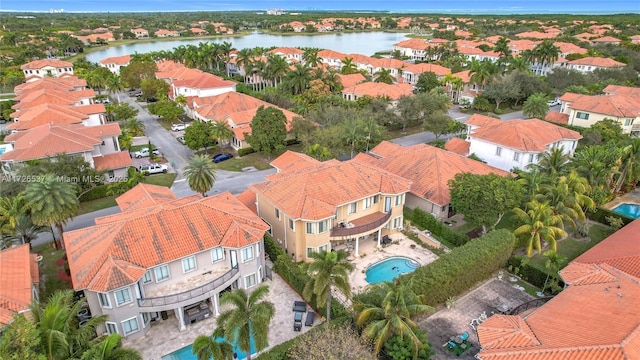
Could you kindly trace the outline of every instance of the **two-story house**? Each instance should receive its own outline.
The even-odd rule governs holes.
[[[176,97],[181,95],[187,97],[195,96],[198,97],[206,97],[218,95],[227,92],[236,92],[236,83],[208,73],[201,72],[198,76],[183,79],[179,79],[172,81],[171,86],[172,97]]]
[[[401,230],[403,226],[403,209],[406,194],[410,189],[410,181],[374,166],[355,160],[342,162],[335,160],[320,163],[309,158],[301,158],[285,153],[293,162],[300,161],[298,165],[289,165],[278,173],[267,176],[267,181],[249,186],[249,189],[255,193],[257,214],[270,225],[269,232],[279,246],[287,251],[295,261],[309,261],[311,252],[330,251],[336,247],[347,243],[353,247],[355,257],[359,255],[360,242],[369,241],[379,246],[382,235]]]
[[[509,176],[507,172],[455,153],[447,151],[425,144],[419,144],[411,146],[403,146],[386,141],[383,141],[368,153],[361,153],[356,156],[356,160],[371,164],[411,181],[411,190],[406,196],[405,205],[410,208],[419,208],[440,219],[445,219],[454,215],[455,211],[450,205],[450,194],[448,182],[457,174],[467,172],[480,175],[492,173],[502,176]]]
[[[105,58],[99,61],[99,65],[108,69],[113,73],[117,75],[121,74],[120,73],[120,69],[124,67],[128,66],[131,60],[131,55],[123,55],[121,56],[111,57]]]
[[[30,248],[29,244],[24,244],[0,251],[0,330],[6,325],[11,323],[16,314],[22,314],[29,319],[31,319],[31,312],[30,308],[33,303],[39,301],[39,294],[38,289],[39,281],[39,270],[37,261],[37,255],[30,253]]]
[[[402,77],[405,82],[415,86],[419,78],[422,73],[433,72],[438,79],[442,79],[446,75],[452,71],[445,67],[436,64],[426,63],[421,63],[419,64],[406,64],[402,69]]]
[[[194,322],[219,314],[219,295],[225,290],[239,288],[250,289],[262,283],[265,265],[263,237],[268,226],[229,192],[206,197],[200,195],[178,198],[166,187],[144,184],[140,184],[116,199],[122,213],[94,219],[97,225],[78,230],[65,232],[64,237],[73,286],[76,291],[83,291],[93,315],[107,315],[108,319],[99,333],[118,333],[130,340],[143,336],[149,331],[151,321],[171,321],[181,331]]]
[[[73,69],[73,63],[56,59],[43,59],[41,60],[35,60],[20,66],[27,82],[32,81],[46,77],[60,77],[74,74]]]
[[[609,58],[595,57],[586,57],[567,62],[566,67],[570,69],[578,71],[582,73],[590,73],[598,69],[610,69],[621,68],[627,65]]]
[[[539,155],[554,148],[562,149],[563,153],[573,157],[578,141],[582,137],[578,132],[561,127],[539,119],[515,120],[505,121],[475,114],[467,122],[467,142],[469,142],[469,153],[464,155],[474,154],[489,165],[506,171],[510,171],[515,168],[524,169],[529,165],[539,162]]]
[[[134,28],[130,30],[135,36],[137,38],[145,38],[149,37],[149,31],[143,28]]]
[[[382,97],[387,98],[391,100],[393,104],[403,96],[413,96],[413,86],[407,83],[395,84],[391,84],[371,82],[365,82],[363,83],[359,83],[350,87],[347,87],[342,90],[342,96],[344,100],[356,101],[360,98],[366,96],[373,97],[371,98]]]
[[[270,53],[279,56],[285,59],[289,63],[302,63],[304,59],[303,60],[304,50],[299,49],[291,47],[278,47],[268,52]]]

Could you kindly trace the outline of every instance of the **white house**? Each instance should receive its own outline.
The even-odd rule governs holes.
[[[131,60],[131,55],[122,55],[124,56],[111,57],[103,59],[99,61],[99,65],[108,69],[114,74],[119,75],[120,73],[120,69],[124,67],[128,66]]]
[[[21,70],[23,71],[26,81],[34,81],[46,77],[60,77],[74,74],[73,69],[73,63],[56,59],[43,59],[41,60],[35,60],[21,66]]]

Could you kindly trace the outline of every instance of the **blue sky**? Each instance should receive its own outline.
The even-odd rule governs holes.
[[[394,2],[387,0],[327,0],[323,1],[301,0],[297,1],[269,0],[229,0],[209,1],[195,0],[187,1],[165,0],[109,0],[105,1],[93,0],[1,0],[0,11],[47,11],[51,9],[64,9],[68,12],[84,11],[97,12],[186,11],[197,11],[262,10],[272,8],[281,8],[287,10],[378,10],[401,12],[407,11],[480,14],[484,13],[501,14],[530,13],[565,13],[588,14],[616,13],[629,12],[640,13],[640,1],[632,0],[566,0],[562,1],[542,0],[510,0],[477,1],[463,0],[454,1],[432,0],[407,0]]]

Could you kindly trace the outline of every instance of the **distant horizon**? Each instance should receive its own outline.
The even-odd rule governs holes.
[[[64,10],[64,13],[143,13],[166,12],[202,12],[233,11],[263,12],[269,9],[281,9],[287,12],[369,12],[433,14],[478,15],[596,15],[640,14],[640,2],[624,0],[613,0],[605,2],[597,0],[567,0],[563,1],[551,0],[493,0],[481,2],[470,0],[460,0],[454,3],[445,3],[433,0],[406,0],[396,3],[385,0],[357,0],[348,2],[340,0],[327,0],[323,1],[303,0],[296,1],[284,0],[233,0],[213,1],[193,0],[187,3],[170,0],[113,0],[106,2],[88,2],[84,0],[3,0],[0,12],[37,13],[49,13],[53,10]]]

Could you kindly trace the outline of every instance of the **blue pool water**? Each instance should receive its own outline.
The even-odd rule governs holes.
[[[614,212],[627,216],[631,218],[636,219],[640,217],[640,205],[636,204],[626,203],[624,203],[619,205],[612,209]]]
[[[197,360],[197,356],[193,354],[192,345],[190,345],[176,351],[172,353],[162,357],[162,360]],[[246,354],[237,347],[237,344],[234,344],[233,347],[235,353],[237,353],[237,359],[241,360],[246,358]],[[254,342],[252,337],[250,342],[252,355],[256,352]],[[221,341],[224,339],[221,337],[216,340]]]
[[[406,257],[393,257],[381,261],[370,266],[366,271],[366,281],[371,284],[380,283],[384,281],[390,281],[402,274],[412,272],[420,266],[420,264],[414,260]]]

